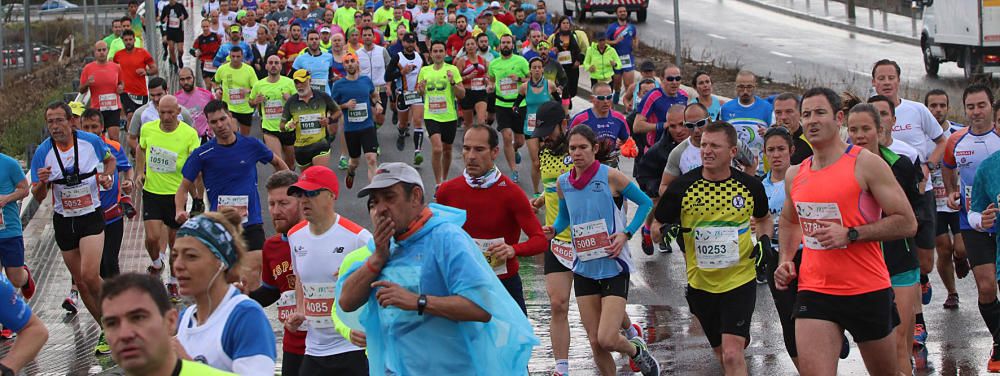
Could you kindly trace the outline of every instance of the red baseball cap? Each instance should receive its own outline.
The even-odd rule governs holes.
[[[314,191],[326,189],[332,192],[335,198],[339,196],[339,184],[336,174],[326,166],[311,166],[303,171],[298,181],[287,189],[287,194],[290,195],[298,191]]]

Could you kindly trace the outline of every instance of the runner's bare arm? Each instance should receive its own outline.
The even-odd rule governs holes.
[[[18,201],[28,196],[29,192],[29,185],[27,179],[22,179],[16,186],[13,192],[9,194],[5,195],[0,195],[0,207],[4,206],[8,203]]]
[[[799,170],[799,165],[792,166],[786,171],[785,182],[785,197],[784,204],[779,221],[779,263],[791,261],[799,247],[802,241],[802,231],[796,209],[790,195],[792,183]]]
[[[276,173],[278,171],[288,170],[289,168],[279,155],[273,155],[272,159],[270,163],[274,168]]]
[[[188,220],[188,213],[186,209],[187,200],[187,196],[193,184],[189,179],[183,178],[177,191],[174,196],[175,212],[175,219],[177,223],[182,224]]]
[[[759,218],[753,218],[754,223],[756,231],[755,231],[758,238],[766,235],[769,238],[773,238],[774,234],[773,218],[769,212],[768,214],[763,217]]]
[[[934,149],[928,157],[928,163],[936,164],[940,164],[942,161],[948,139],[948,138],[943,136],[939,136],[935,141],[934,139],[935,144]]]
[[[136,181],[139,185],[140,190],[145,182],[145,176],[146,172],[145,167],[145,161],[144,152],[143,148],[137,145],[133,150],[135,150],[135,159]]]
[[[861,187],[871,193],[882,210],[883,217],[872,223],[856,227],[859,241],[882,241],[895,240],[914,236],[917,230],[917,222],[913,211],[902,189],[896,181],[888,165],[880,158],[869,152],[862,152],[857,159],[858,167],[855,171]]]
[[[27,364],[35,358],[49,337],[49,331],[40,319],[33,313],[27,323],[20,331],[16,340],[4,358],[0,359],[0,363],[17,373]]]

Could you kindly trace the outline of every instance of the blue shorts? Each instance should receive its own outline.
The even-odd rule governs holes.
[[[631,72],[635,70],[635,64],[636,64],[634,56],[631,52],[630,54],[628,54],[629,59],[628,59],[631,63],[629,67],[621,69],[615,69],[614,72],[615,75],[619,75],[624,73]],[[623,66],[624,64],[624,60],[623,62]]]
[[[19,267],[24,266],[24,245],[22,236],[15,236],[17,237],[4,238],[0,238],[0,264],[4,267]]]
[[[915,285],[919,282],[920,272],[920,268],[916,268],[909,271],[899,273],[895,275],[891,276],[891,287],[907,287]]]

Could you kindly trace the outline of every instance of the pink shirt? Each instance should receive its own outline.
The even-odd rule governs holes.
[[[211,136],[212,133],[208,125],[207,118],[204,112],[204,108],[214,97],[212,93],[206,89],[197,87],[190,93],[180,90],[174,94],[180,105],[189,110],[194,120],[194,127],[197,131],[199,136]]]

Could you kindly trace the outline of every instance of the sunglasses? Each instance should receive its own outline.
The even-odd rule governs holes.
[[[702,119],[695,122],[683,122],[684,126],[690,129],[700,128],[706,125],[710,122],[710,118],[707,117]]]
[[[601,95],[595,95],[594,98],[599,101],[609,101],[613,99],[613,94],[608,94],[610,95],[599,96]]]
[[[320,195],[323,192],[328,190],[324,189],[318,189],[320,190],[311,191],[297,190],[291,195],[294,197],[298,198],[302,197],[309,198],[314,198]]]
[[[682,80],[682,76],[667,76],[663,78],[668,82],[673,82],[677,81],[678,82]]]

